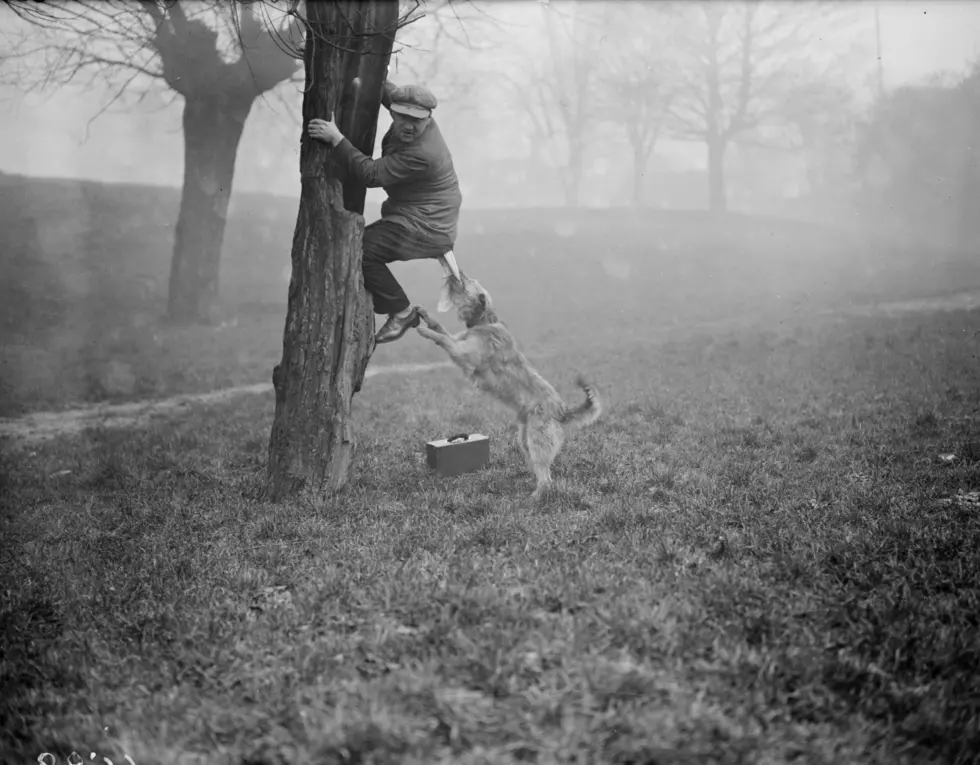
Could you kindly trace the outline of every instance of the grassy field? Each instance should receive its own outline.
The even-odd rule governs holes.
[[[558,492],[539,508],[526,499],[533,484],[511,443],[509,414],[482,398],[452,369],[371,381],[356,399],[356,428],[361,437],[353,485],[326,509],[258,502],[272,412],[271,396],[253,397],[137,432],[103,431],[4,455],[4,555],[2,762],[33,762],[41,751],[130,758],[137,763],[731,763],[972,763],[980,750],[980,507],[980,389],[976,311],[927,317],[830,321],[685,335],[666,342],[627,341],[607,348],[572,346],[540,363],[543,373],[570,394],[574,368],[591,371],[609,403],[609,412],[593,429],[574,436],[557,462]],[[452,480],[431,476],[422,462],[422,442],[463,427],[492,436],[489,468]]]
[[[472,214],[456,253],[481,280],[543,374],[574,402],[576,370],[590,374],[607,401],[607,414],[591,429],[574,435],[556,462],[557,492],[539,507],[528,500],[534,484],[512,442],[511,414],[475,392],[455,369],[370,378],[355,399],[356,466],[349,490],[322,508],[259,501],[273,410],[272,395],[251,395],[133,430],[98,429],[37,445],[0,444],[0,764],[36,762],[42,752],[148,765],[444,763],[980,763],[980,313],[975,310],[895,318],[818,316],[818,308],[979,286],[980,274],[968,258],[781,223],[680,215],[530,211]],[[229,228],[224,268],[227,326],[174,330],[158,321],[175,197],[151,190],[16,184],[5,178],[2,354],[3,414],[267,381],[281,351],[283,268],[295,202],[240,201]],[[433,477],[424,464],[424,442],[463,429],[491,436],[490,467],[452,480]],[[379,351],[372,364],[443,359],[412,335]],[[401,273],[426,306],[435,304],[435,264],[417,264]],[[726,329],[695,329],[693,323],[738,316]]]

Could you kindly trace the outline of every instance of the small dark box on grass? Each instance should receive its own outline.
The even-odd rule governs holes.
[[[486,466],[489,460],[489,437],[479,434],[459,434],[449,438],[426,442],[427,463],[430,469],[435,470],[440,476],[449,477],[477,470]]]

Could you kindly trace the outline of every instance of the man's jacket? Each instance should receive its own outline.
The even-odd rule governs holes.
[[[375,160],[363,154],[345,138],[337,147],[357,179],[369,188],[382,187],[388,195],[381,208],[382,219],[398,223],[418,233],[432,243],[445,245],[448,250],[452,248],[457,235],[457,225],[462,198],[450,151],[434,119],[430,118],[425,131],[411,143],[403,143],[388,130],[382,140],[382,156]],[[390,109],[390,93],[395,87],[386,81],[382,98],[382,105]]]

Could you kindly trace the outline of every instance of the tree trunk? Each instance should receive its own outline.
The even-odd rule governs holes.
[[[710,139],[707,143],[708,153],[708,164],[710,211],[721,214],[727,210],[727,199],[724,170],[724,166],[726,145],[724,141]]]
[[[577,136],[569,139],[568,163],[564,174],[565,202],[567,207],[576,208],[580,206],[580,195],[584,161],[583,152],[583,142]]]
[[[638,209],[642,207],[644,200],[644,180],[647,162],[647,158],[641,146],[634,145],[633,150],[634,157],[633,164],[633,190],[632,201],[634,208]]]
[[[727,207],[724,172],[724,158],[727,141],[722,124],[724,103],[721,92],[721,65],[719,59],[719,51],[721,46],[720,33],[723,18],[727,12],[721,4],[705,4],[701,6],[709,36],[706,57],[705,82],[707,91],[706,128],[705,137],[708,155],[709,210],[714,213],[723,213]],[[731,130],[731,122],[726,129]]]
[[[302,181],[300,205],[292,246],[292,267],[281,362],[273,371],[276,405],[270,440],[265,496],[272,501],[301,497],[319,507],[348,482],[355,444],[351,420],[352,397],[360,388],[374,344],[374,316],[371,298],[364,289],[361,265],[365,189],[351,180],[341,184],[347,170],[335,163],[333,150],[326,144],[311,140],[306,133],[309,120],[336,112],[338,126],[357,148],[370,156],[373,152],[384,75],[390,57],[398,13],[396,0],[366,2],[307,3],[308,27],[305,55],[306,76],[300,161]],[[359,89],[352,84],[355,74],[362,83]]]
[[[220,258],[237,152],[246,119],[254,101],[253,94],[231,92],[217,98],[212,94],[186,96],[183,118],[183,129],[185,149],[183,189],[176,228],[169,284],[168,316],[171,321],[182,323],[209,321],[218,292]]]

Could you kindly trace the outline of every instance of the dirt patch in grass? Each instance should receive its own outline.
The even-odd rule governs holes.
[[[101,405],[55,412],[38,412],[18,418],[0,419],[0,436],[9,438],[19,445],[28,446],[53,438],[80,434],[92,428],[104,428],[109,429],[146,427],[156,420],[190,412],[196,407],[229,403],[241,396],[269,394],[274,389],[270,382],[251,385],[237,386],[199,394],[178,396],[160,400]],[[369,367],[365,374],[365,379],[384,374],[408,374],[448,366],[448,361],[426,364],[407,364]]]

